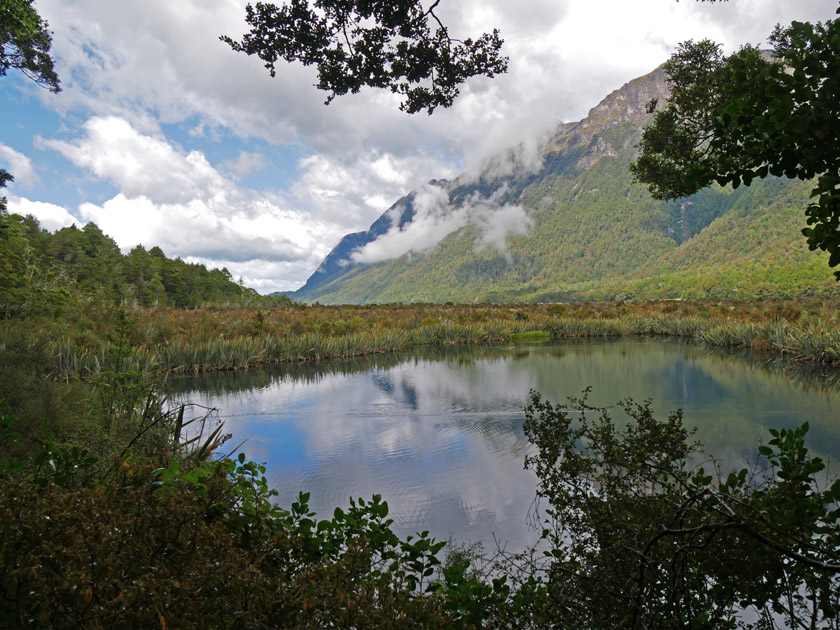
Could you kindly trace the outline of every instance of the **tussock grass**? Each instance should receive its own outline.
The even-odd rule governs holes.
[[[144,372],[196,373],[242,369],[271,364],[317,361],[407,350],[416,346],[499,343],[544,336],[555,340],[644,336],[685,338],[713,347],[750,349],[755,352],[785,355],[793,360],[840,366],[840,304],[817,298],[785,301],[778,300],[729,302],[687,301],[545,304],[412,305],[346,306],[337,307],[296,305],[276,308],[130,309],[136,323],[129,338],[132,348],[129,368]],[[108,369],[108,357],[113,355],[107,312],[97,317],[60,326],[54,321],[39,324],[35,332],[52,350],[57,375],[63,378],[87,377]]]

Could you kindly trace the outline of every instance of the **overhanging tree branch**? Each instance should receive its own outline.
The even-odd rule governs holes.
[[[802,230],[811,250],[819,249],[829,253],[828,266],[840,266],[840,137],[840,43],[840,18],[821,23],[795,22],[784,28],[778,26],[769,39],[773,47],[771,55],[747,45],[729,57],[723,55],[719,46],[707,40],[683,43],[666,65],[672,95],[667,106],[656,114],[652,123],[644,132],[639,158],[630,166],[635,180],[646,184],[656,199],[673,199],[687,196],[715,183],[736,188],[768,175],[806,180],[820,177],[811,195],[816,200],[805,209],[808,227]],[[840,270],[834,273],[840,281]]]
[[[37,84],[55,93],[60,91],[59,78],[54,69],[54,61],[51,55],[52,36],[47,22],[42,19],[33,6],[33,0],[4,0],[0,5],[0,76],[6,75],[9,69],[17,69]]]
[[[482,76],[491,77],[507,71],[508,59],[501,55],[502,40],[498,30],[462,40],[450,38],[447,29],[434,11],[441,1],[437,0],[426,10],[419,0],[353,0],[347,2],[336,0],[290,0],[281,6],[263,2],[246,6],[246,20],[252,29],[238,42],[224,35],[220,38],[235,50],[260,57],[273,77],[278,59],[317,66],[318,88],[328,92],[327,103],[337,96],[358,92],[364,87],[386,88],[403,97],[400,108],[410,114],[425,110],[430,114],[438,107],[450,107],[458,95],[462,84],[471,77]],[[429,17],[438,25],[434,30],[430,25]],[[348,54],[342,51],[344,45],[348,46]]]

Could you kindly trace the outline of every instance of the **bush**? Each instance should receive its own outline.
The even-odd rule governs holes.
[[[546,576],[546,620],[561,627],[600,628],[776,628],[773,617],[790,627],[836,627],[840,618],[840,566],[837,550],[840,545],[840,481],[826,484],[822,459],[810,456],[804,445],[807,424],[792,430],[770,430],[772,440],[759,448],[759,467],[726,473],[696,465],[699,444],[692,443],[679,410],[660,422],[653,417],[650,400],[642,404],[620,403],[629,420],[621,429],[606,409],[588,406],[585,397],[557,407],[534,394],[526,412],[525,433],[539,451],[525,459],[540,479],[538,494],[550,505],[545,511],[543,536],[549,549],[545,562],[534,565],[533,573]]]
[[[287,511],[270,504],[262,468],[241,458],[238,462],[227,460],[190,467],[173,462],[152,472],[150,464],[121,463],[108,483],[74,489],[3,478],[0,508],[0,560],[4,569],[0,578],[0,627],[86,628],[274,628],[349,627],[368,628],[446,628],[459,626],[459,615],[443,608],[444,597],[426,592],[442,545],[422,535],[402,541],[391,532],[387,505],[379,499],[353,502],[347,511],[337,510],[331,520],[317,521],[308,507],[305,494]]]
[[[6,414],[15,418],[14,430],[21,434],[21,439],[9,444],[0,457],[0,461],[13,457],[27,458],[36,452],[38,448],[36,441],[44,432],[51,432],[61,435],[66,439],[81,439],[96,432],[97,421],[92,413],[92,389],[80,382],[66,383],[56,382],[51,378],[50,369],[53,362],[43,342],[30,340],[28,328],[17,322],[5,322],[0,329],[0,400],[5,400],[8,406]]]

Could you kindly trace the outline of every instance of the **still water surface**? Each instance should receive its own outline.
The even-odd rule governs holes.
[[[840,462],[840,373],[792,366],[776,360],[730,355],[675,341],[634,339],[630,340],[455,348],[427,348],[410,355],[394,355],[179,379],[175,383],[175,398],[218,408],[233,446],[245,440],[241,448],[248,458],[266,463],[269,484],[279,492],[278,503],[288,506],[300,490],[311,492],[311,505],[323,518],[353,497],[368,497],[378,492],[388,501],[397,531],[402,535],[428,529],[435,537],[462,540],[507,541],[509,549],[519,549],[537,538],[527,519],[534,498],[536,478],[522,466],[530,447],[521,429],[531,388],[555,403],[591,387],[590,403],[607,406],[630,396],[639,402],[649,397],[661,418],[674,408],[683,408],[685,424],[697,427],[697,437],[711,454],[733,467],[754,456],[757,443],[770,438],[765,430],[810,422],[809,447]]]

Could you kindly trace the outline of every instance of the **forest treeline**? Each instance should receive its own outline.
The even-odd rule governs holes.
[[[202,264],[188,263],[178,258],[170,259],[157,245],[147,249],[139,244],[123,255],[115,241],[91,221],[80,228],[73,226],[62,228],[52,233],[41,227],[37,219],[31,215],[23,216],[0,209],[0,318],[28,312],[58,314],[75,300],[94,297],[120,304],[143,306],[173,306],[181,308],[191,308],[210,303],[267,304],[276,299],[261,296],[235,280],[227,269],[208,269]]]

